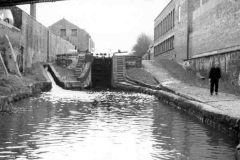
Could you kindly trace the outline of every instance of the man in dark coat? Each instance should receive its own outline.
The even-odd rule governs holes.
[[[212,95],[215,87],[215,94],[218,95],[218,86],[219,80],[221,77],[221,69],[219,68],[219,64],[216,62],[215,62],[212,67],[209,74],[210,88],[210,94]]]

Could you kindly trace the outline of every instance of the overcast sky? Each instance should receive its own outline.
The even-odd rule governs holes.
[[[51,25],[64,17],[66,19],[73,23],[79,27],[86,30],[90,34],[92,38],[95,43],[95,47],[97,51],[102,52],[108,52],[111,50],[113,53],[119,49],[122,51],[130,51],[135,43],[138,35],[142,33],[145,33],[153,37],[154,27],[154,20],[162,10],[171,0],[67,0],[65,1],[45,3],[37,3],[37,20],[41,23],[47,27]],[[30,13],[30,5],[21,5],[20,8],[26,12]]]

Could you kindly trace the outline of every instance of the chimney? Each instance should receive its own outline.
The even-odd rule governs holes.
[[[30,15],[36,19],[36,4],[30,4]]]

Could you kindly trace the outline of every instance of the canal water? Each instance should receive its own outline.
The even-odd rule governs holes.
[[[15,114],[0,114],[0,159],[13,159],[24,160],[29,159],[56,160],[73,160],[77,159],[88,160],[234,160],[234,149],[237,143],[230,138],[220,132],[204,125],[194,118],[163,103],[158,101],[155,97],[143,94],[123,92],[118,92],[109,90],[101,91],[74,91],[64,90],[53,84],[53,89],[49,92],[27,99],[22,100],[13,105],[19,106],[19,112]]]

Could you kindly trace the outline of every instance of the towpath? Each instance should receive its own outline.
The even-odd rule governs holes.
[[[191,100],[193,100],[207,104],[213,107],[216,112],[219,112],[234,118],[240,118],[240,97],[238,97],[233,94],[229,94],[221,92],[220,91],[218,95],[212,95],[211,97],[209,89],[194,86],[190,85],[178,80],[172,76],[171,75],[168,70],[167,70],[160,64],[155,61],[149,60],[143,60],[143,65],[144,69],[153,75],[165,89],[167,89],[177,94],[178,95],[185,97]]]

